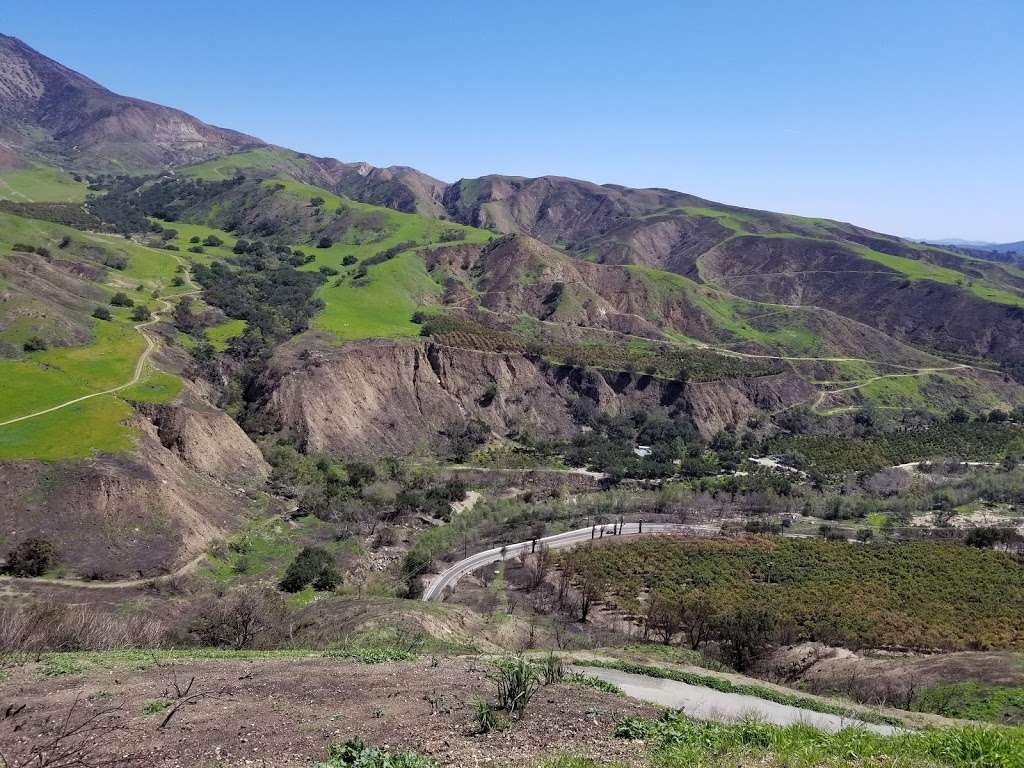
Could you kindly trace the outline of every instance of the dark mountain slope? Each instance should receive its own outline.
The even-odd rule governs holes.
[[[71,165],[81,170],[140,169],[194,162],[263,143],[257,139],[238,132],[211,126],[181,111],[116,94],[32,49],[16,38],[0,34],[0,142],[22,154],[32,154]]]

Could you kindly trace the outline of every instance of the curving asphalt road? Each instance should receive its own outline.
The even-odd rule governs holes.
[[[425,588],[422,599],[426,601],[442,600],[448,587],[454,587],[463,576],[489,564],[516,557],[525,552],[532,552],[534,545],[533,540],[482,551],[458,562],[446,569],[430,584]],[[710,525],[692,525],[657,523],[623,523],[621,535],[676,534],[715,534],[720,528]],[[606,531],[605,536],[612,535],[613,523],[609,523],[579,529],[537,539],[536,547],[543,545],[551,549],[566,548],[600,538],[602,528]]]

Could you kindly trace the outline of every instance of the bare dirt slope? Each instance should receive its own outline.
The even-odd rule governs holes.
[[[56,545],[59,561],[70,575],[106,578],[159,575],[171,571],[235,528],[249,515],[253,504],[237,484],[259,485],[269,470],[253,443],[227,415],[219,411],[201,412],[181,406],[160,408],[156,423],[139,414],[132,420],[140,435],[136,451],[126,456],[100,455],[90,459],[50,463],[18,461],[0,463],[0,529],[9,547],[29,537],[43,537]]]
[[[685,385],[641,375],[602,375],[549,364],[521,354],[501,354],[451,348],[429,342],[376,341],[350,344],[340,349],[322,352],[293,367],[278,371],[264,382],[267,410],[309,450],[328,450],[359,456],[407,454],[433,446],[447,426],[478,418],[500,435],[524,428],[548,437],[568,437],[578,431],[571,414],[574,401],[583,393],[611,415],[633,407],[691,408],[698,428],[711,436],[727,424],[739,424],[758,409],[773,410],[807,398],[812,389],[794,374]]]
[[[446,659],[370,665],[341,660],[314,659],[279,661],[181,661],[175,664],[121,664],[77,674],[44,677],[38,665],[21,666],[0,689],[0,703],[26,706],[18,720],[22,727],[14,734],[9,720],[0,734],[10,753],[26,752],[31,741],[54,730],[54,719],[62,716],[77,698],[82,713],[120,705],[113,717],[122,725],[100,749],[102,754],[133,754],[148,766],[307,766],[312,760],[323,757],[328,746],[358,735],[371,744],[421,752],[451,766],[534,766],[545,756],[567,751],[609,760],[638,758],[643,746],[610,736],[615,723],[626,715],[654,715],[654,709],[616,696],[568,684],[546,686],[535,697],[524,720],[509,730],[482,736],[472,735],[472,700],[493,696],[492,683],[485,678],[485,663],[474,659]],[[167,711],[145,712],[173,699],[174,675],[182,686],[195,676],[192,692],[210,692],[178,712],[164,729],[158,728]]]

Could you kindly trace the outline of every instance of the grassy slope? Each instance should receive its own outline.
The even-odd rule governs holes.
[[[87,189],[84,183],[75,181],[71,176],[58,168],[41,165],[34,165],[27,168],[0,169],[0,199],[24,202],[46,201],[51,202],[81,202],[85,200]]]
[[[302,174],[309,168],[309,161],[298,153],[286,149],[274,147],[260,147],[179,169],[181,175],[213,181],[230,179],[240,174],[283,175]]]
[[[319,197],[323,199],[325,209],[334,210],[343,205],[360,212],[384,215],[386,222],[385,234],[367,233],[352,227],[343,240],[326,249],[302,247],[316,256],[315,262],[302,268],[313,271],[325,265],[343,271],[339,278],[329,278],[317,293],[327,306],[314,320],[314,327],[335,335],[340,341],[378,336],[397,337],[417,335],[420,328],[409,319],[419,306],[433,301],[441,292],[441,287],[427,272],[422,258],[411,249],[386,262],[369,267],[366,281],[353,282],[350,270],[342,270],[341,259],[350,255],[361,261],[401,242],[413,241],[419,246],[439,243],[442,231],[456,229],[466,232],[465,242],[485,243],[491,236],[490,232],[351,201],[312,186],[288,180],[275,179],[268,183],[283,184],[287,193],[306,201]]]
[[[713,219],[730,232],[721,242],[741,237],[750,237],[819,240],[824,244],[834,245],[838,242],[843,247],[860,258],[880,264],[900,274],[911,281],[928,280],[939,283],[958,286],[987,301],[1015,306],[1024,306],[1024,295],[988,280],[969,276],[959,271],[923,260],[887,254],[856,243],[836,239],[836,226],[843,226],[826,220],[787,216],[782,219],[791,223],[799,231],[791,232],[758,231],[775,224],[760,220],[756,212],[722,210],[700,207],[687,207],[680,210],[689,215]]]
[[[32,413],[81,396],[113,388],[130,379],[138,359],[147,344],[135,327],[127,309],[110,307],[114,319],[110,322],[83,318],[92,328],[92,341],[81,346],[57,347],[0,361],[0,420]],[[160,402],[175,397],[182,382],[172,375],[151,370],[137,385],[118,394],[89,400],[40,417],[0,428],[0,458],[32,458],[48,460],[87,456],[92,450],[117,452],[131,449],[135,432],[123,423],[133,414],[127,401]],[[156,310],[161,305],[149,296],[151,289],[169,293],[188,291],[187,286],[169,287],[178,263],[169,252],[151,249],[118,237],[81,232],[55,224],[0,213],[0,260],[15,241],[50,248],[56,260],[66,255],[56,246],[63,237],[129,259],[125,270],[108,270],[106,283],[101,286],[108,296],[121,289],[136,301]],[[26,336],[42,330],[45,323],[34,323],[32,318],[19,318],[11,338]],[[132,290],[136,285],[144,285],[143,293]]]

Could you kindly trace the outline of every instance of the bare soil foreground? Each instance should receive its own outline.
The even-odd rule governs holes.
[[[615,724],[625,716],[653,716],[654,709],[621,697],[569,683],[550,684],[536,694],[524,719],[505,731],[473,735],[472,702],[494,695],[485,660],[446,658],[371,665],[343,659],[174,660],[146,661],[132,660],[80,662],[69,656],[17,667],[0,687],[0,715],[26,705],[16,717],[0,718],[0,749],[9,760],[30,754],[31,747],[54,737],[69,709],[77,702],[71,723],[83,722],[90,714],[117,708],[105,721],[118,726],[89,733],[98,756],[135,758],[127,764],[197,768],[220,766],[306,766],[325,755],[328,746],[357,735],[372,745],[420,752],[450,766],[537,766],[545,757],[567,752],[615,761],[639,761],[643,745],[611,737]],[[183,693],[194,676],[186,701],[162,729],[161,724],[179,700],[175,684]]]

